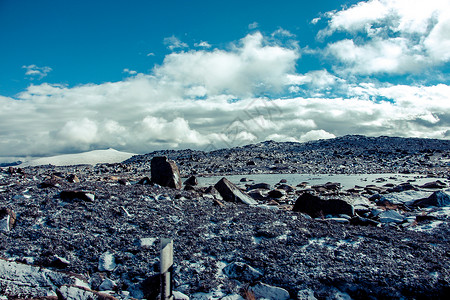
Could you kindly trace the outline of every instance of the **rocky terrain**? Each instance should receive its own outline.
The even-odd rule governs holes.
[[[174,295],[176,299],[365,299],[370,298],[407,299],[428,298],[445,299],[450,293],[450,206],[449,177],[450,141],[400,138],[348,136],[340,138],[300,144],[268,142],[236,148],[207,152],[187,150],[177,151],[160,151],[134,157],[122,163],[58,167],[50,165],[20,168],[14,167],[0,169],[0,295],[0,299],[35,298],[60,299],[153,299],[157,293],[159,268],[159,238],[171,238],[174,242]],[[385,185],[382,178],[376,183],[344,190],[338,181],[315,186],[305,182],[284,182],[282,174],[277,185],[242,180],[237,186],[222,178],[214,187],[198,186],[191,175],[202,176],[239,174],[245,175],[259,173],[335,173],[339,174],[400,173],[414,173],[426,179],[426,183],[420,185],[413,181]],[[177,176],[177,165],[183,178]]]

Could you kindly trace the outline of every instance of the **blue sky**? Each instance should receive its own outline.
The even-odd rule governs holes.
[[[300,142],[349,134],[411,136],[448,139],[450,135],[450,4],[445,0],[296,1],[53,1],[25,1],[0,0],[0,149],[0,156],[40,156],[108,148],[143,153],[158,149],[181,148],[211,149],[257,142],[268,139]]]

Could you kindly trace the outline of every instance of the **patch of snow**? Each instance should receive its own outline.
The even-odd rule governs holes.
[[[95,150],[87,152],[75,154],[68,154],[60,155],[49,157],[37,158],[26,161],[18,166],[23,167],[32,166],[47,165],[49,164],[57,166],[63,166],[78,165],[83,164],[94,165],[100,163],[119,163],[128,159],[135,155],[134,153],[122,152],[111,148],[106,150]]]

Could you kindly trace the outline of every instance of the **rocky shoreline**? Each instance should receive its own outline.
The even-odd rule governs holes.
[[[174,286],[176,299],[248,299],[266,297],[273,299],[367,299],[388,298],[392,299],[445,298],[450,292],[450,221],[450,200],[448,188],[450,141],[350,136],[337,139],[300,144],[267,142],[243,147],[206,152],[188,150],[178,151],[160,151],[132,158],[121,164],[84,165],[63,167],[46,166],[21,168],[2,168],[0,174],[0,228],[0,292],[4,299],[30,298],[65,299],[111,299],[152,298],[155,294],[155,278],[159,271],[159,238],[174,239]],[[422,186],[409,181],[397,185],[371,184],[344,190],[337,181],[315,186],[304,182],[281,182],[275,185],[243,180],[238,186],[224,182],[208,188],[197,186],[194,177],[178,187],[176,177],[173,186],[154,180],[157,173],[151,159],[163,156],[174,159],[182,177],[236,174],[279,173],[418,173],[430,179]]]

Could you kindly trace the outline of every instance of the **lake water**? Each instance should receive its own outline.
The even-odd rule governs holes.
[[[344,190],[358,186],[374,185],[381,186],[388,183],[397,184],[403,183],[411,180],[414,185],[421,185],[425,183],[440,180],[448,183],[449,181],[443,178],[428,178],[422,175],[416,174],[352,174],[348,175],[342,174],[262,174],[240,175],[201,177],[197,178],[200,186],[208,186],[213,185],[219,181],[223,176],[235,184],[240,185],[265,182],[273,186],[282,179],[286,179],[288,184],[294,186],[305,181],[310,185],[315,185],[324,184],[328,182],[337,182],[341,184]],[[246,182],[240,182],[241,178],[245,178],[254,181]],[[381,178],[386,181],[380,181]]]

